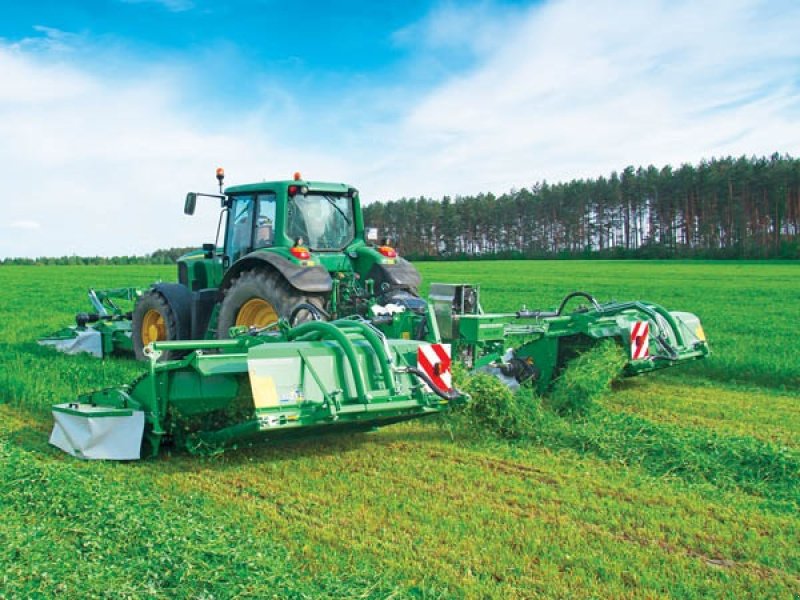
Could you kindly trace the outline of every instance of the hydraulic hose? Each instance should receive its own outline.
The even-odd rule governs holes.
[[[330,315],[322,309],[308,302],[301,302],[294,307],[291,312],[288,321],[290,326],[294,326],[296,317],[302,310],[306,310],[311,314],[314,321],[328,320],[330,319]]]
[[[557,317],[561,315],[567,304],[570,300],[576,297],[582,297],[589,300],[592,304],[595,310],[602,312],[603,308],[591,294],[581,291],[574,291],[564,297],[556,311],[545,311],[537,310],[533,311],[527,310],[521,310],[516,313],[518,318],[538,318]]]
[[[686,344],[680,328],[672,315],[665,309],[659,305],[655,304],[649,304],[639,301],[632,301],[604,307],[605,314],[614,314],[630,308],[634,308],[645,314],[655,323],[659,325],[658,316],[662,317],[673,333],[675,337],[676,343],[679,348],[684,348]],[[654,337],[659,343],[669,356],[669,359],[674,360],[678,357],[678,352],[671,346],[663,333]]]
[[[427,374],[423,371],[414,367],[409,366],[399,369],[400,372],[406,372],[414,375],[423,380],[437,396],[447,401],[452,401],[467,395],[454,388],[448,391],[440,389]]]
[[[589,300],[592,304],[595,310],[602,313],[602,309],[597,300],[591,294],[581,291],[575,291],[564,297],[556,313],[559,317],[569,301],[573,298],[578,297],[582,297]]]

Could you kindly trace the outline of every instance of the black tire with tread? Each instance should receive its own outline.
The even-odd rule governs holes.
[[[150,310],[155,310],[160,313],[164,320],[168,340],[178,339],[178,328],[176,319],[173,311],[165,297],[157,291],[151,290],[142,295],[137,302],[132,315],[132,341],[136,359],[141,361],[150,360],[144,353],[144,345],[142,339],[141,331],[144,315]],[[159,361],[171,360],[179,357],[177,353],[164,350]]]
[[[281,274],[262,270],[252,270],[244,272],[237,277],[226,291],[220,307],[217,325],[217,339],[229,339],[228,330],[236,324],[236,319],[239,311],[246,302],[254,298],[260,298],[269,302],[281,318],[289,318],[294,307],[303,302],[322,308],[325,303],[324,296],[313,294],[307,294],[292,287]],[[301,318],[295,321],[299,322],[309,319],[310,315],[301,314]]]

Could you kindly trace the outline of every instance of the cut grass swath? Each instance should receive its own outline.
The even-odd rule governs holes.
[[[626,465],[639,465],[655,476],[677,477],[692,483],[708,483],[724,489],[736,489],[792,504],[800,503],[800,458],[795,451],[748,436],[727,436],[703,429],[656,423],[636,415],[611,411],[597,404],[609,392],[625,361],[623,352],[614,343],[603,343],[571,361],[555,384],[551,394],[541,399],[529,388],[512,393],[499,382],[488,375],[461,376],[462,385],[472,396],[471,403],[456,419],[467,417],[471,426],[507,439],[532,439],[549,448],[567,448]]]
[[[566,368],[555,382],[552,390],[545,404],[561,415],[583,414],[595,406],[597,400],[611,389],[611,385],[620,375],[627,358],[623,351],[615,342],[605,341],[569,362]]]
[[[253,535],[246,522],[240,522],[206,497],[198,493],[169,494],[163,488],[132,473],[136,485],[120,485],[118,468],[131,469],[132,465],[101,466],[96,470],[76,461],[44,462],[17,448],[6,439],[0,438],[0,513],[13,516],[18,526],[9,530],[0,523],[0,564],[4,566],[0,582],[0,598],[55,597],[173,598],[177,597],[324,598],[358,597],[386,598],[396,590],[378,574],[354,573],[349,577],[311,572],[280,539]]]

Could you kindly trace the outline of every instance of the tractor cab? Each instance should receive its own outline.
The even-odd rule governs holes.
[[[303,181],[298,172],[293,180],[236,186],[225,189],[224,209],[227,214],[224,242],[223,264],[226,268],[256,250],[280,248],[288,250],[287,257],[302,260],[307,253],[342,253],[357,241],[364,243],[364,231],[357,191],[348,185]]]

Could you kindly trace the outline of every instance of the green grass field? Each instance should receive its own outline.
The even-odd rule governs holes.
[[[135,598],[470,598],[590,597],[605,598],[798,598],[800,588],[800,342],[793,328],[800,311],[800,263],[608,262],[530,262],[420,263],[425,281],[479,282],[485,310],[555,307],[565,293],[580,288],[603,299],[644,299],[700,314],[714,354],[709,360],[620,383],[589,416],[565,418],[538,408],[533,433],[510,442],[484,432],[473,436],[447,427],[446,421],[417,421],[367,434],[334,436],[233,451],[209,458],[167,453],[158,459],[126,464],[78,461],[48,446],[49,406],[100,386],[127,382],[143,368],[132,361],[63,356],[35,344],[35,337],[69,323],[85,305],[85,288],[148,284],[155,279],[174,280],[173,267],[9,267],[0,269],[0,577],[0,597]]]

